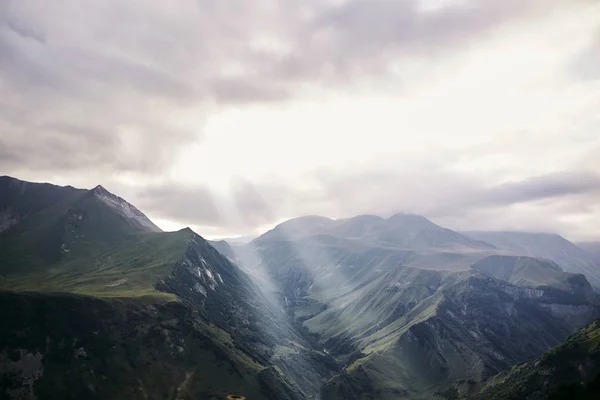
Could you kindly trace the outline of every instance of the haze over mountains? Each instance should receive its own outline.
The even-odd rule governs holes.
[[[316,216],[301,217],[284,222],[250,242],[207,241],[189,229],[163,233],[139,209],[100,186],[90,190],[26,182],[0,176],[0,296],[2,300],[0,338],[1,398],[47,398],[149,399],[182,398],[224,399],[228,396],[244,396],[248,399],[358,399],[505,398],[527,380],[529,393],[547,393],[556,390],[535,378],[536,363],[513,369],[515,365],[534,360],[589,323],[600,317],[600,298],[592,286],[598,286],[600,266],[595,255],[556,235],[506,232],[456,232],[437,225],[420,215],[397,214],[387,219],[369,215],[339,220]],[[558,383],[593,379],[600,370],[595,350],[585,354],[567,353],[572,362],[586,362],[586,370],[562,372],[552,369]],[[587,344],[598,328],[594,324],[569,340]]]
[[[576,244],[578,247],[587,251],[591,253],[599,254],[600,256],[600,242],[581,242]]]

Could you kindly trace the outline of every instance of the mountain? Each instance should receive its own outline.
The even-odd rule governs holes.
[[[600,300],[583,275],[565,272],[555,262],[511,255],[508,251],[438,226],[422,217],[398,215],[386,220],[375,216],[361,216],[344,220],[334,220],[316,216],[297,218],[279,225],[246,246],[232,246],[236,259],[248,268],[264,272],[276,297],[290,316],[315,337],[321,347],[345,367],[321,387],[321,399],[392,399],[401,398],[428,399],[460,379],[479,382],[512,366],[539,356],[583,325],[600,316]]]
[[[18,215],[17,221],[0,234],[0,296],[2,303],[0,337],[0,398],[67,398],[130,399],[197,398],[220,399],[235,395],[255,399],[306,399],[317,393],[320,387],[338,368],[335,360],[314,348],[312,339],[296,329],[279,309],[271,304],[247,275],[200,236],[187,228],[176,232],[161,232],[135,207],[99,186],[91,190],[43,186],[53,198],[29,200],[28,184],[14,184],[0,195],[35,205],[18,212],[10,205],[12,215]]]
[[[492,245],[468,238],[451,230],[439,226],[420,216],[399,214],[386,219],[369,215],[337,220],[316,216],[300,217],[282,223],[245,246],[235,246],[240,262],[249,266],[259,264],[276,280],[283,283],[282,295],[288,299],[288,306],[307,294],[307,287],[324,279],[330,281],[336,278],[336,266],[348,265],[349,271],[367,266],[372,271],[383,271],[398,265],[441,270],[468,270],[473,263],[487,256],[499,252]]]
[[[464,382],[451,391],[451,398],[461,398],[494,400],[507,399],[525,399],[529,400],[546,399],[554,400],[567,399],[575,399],[588,400],[597,399],[600,392],[600,320],[597,320],[567,338],[564,342],[554,348],[536,360],[515,366],[509,370],[491,378],[481,386]]]
[[[577,247],[578,247],[590,253],[596,254],[600,256],[600,242],[578,242],[580,243],[576,243]]]
[[[288,310],[293,311],[295,304],[306,296],[312,286],[329,285],[337,292],[339,284],[351,274],[355,274],[354,280],[371,279],[374,275],[379,275],[393,267],[402,266],[438,270],[468,271],[473,263],[488,256],[499,252],[494,246],[465,236],[437,225],[421,216],[398,214],[386,219],[368,214],[346,219],[335,220],[318,216],[310,216],[295,218],[280,224],[245,246],[235,245],[236,259],[248,269],[258,265],[280,285],[278,293]]]
[[[234,250],[229,243],[225,240],[210,240],[209,243],[223,255],[228,258],[232,260],[236,259],[235,251]]]
[[[426,399],[466,393],[474,396],[513,366],[534,360],[584,325],[600,317],[600,299],[583,275],[566,271],[558,262],[522,255],[436,225],[422,216],[399,214],[386,219],[369,215],[340,220],[311,216],[287,221],[249,243],[208,242],[188,228],[175,232],[161,232],[140,210],[102,187],[86,190],[25,182],[6,177],[0,180],[4,228],[0,234],[0,357],[0,398],[187,399],[274,399],[293,400],[326,399]]]
[[[585,275],[593,286],[600,287],[600,258],[584,250],[557,234],[520,232],[464,232],[464,234],[474,239],[484,241],[490,243],[498,248],[516,255],[520,255],[547,259],[553,261],[563,268],[566,272],[580,273]]]
[[[555,263],[551,261],[542,260],[530,257],[514,256],[494,255],[479,261],[472,266],[473,269],[487,276],[517,285],[533,287],[542,286],[548,286],[560,288],[564,290],[570,290],[569,283],[575,279],[579,279],[583,282],[586,282],[582,275],[564,273],[562,269]]]
[[[69,186],[65,187],[56,186],[46,183],[34,183],[23,181],[7,176],[0,176],[0,232],[19,222],[23,218],[30,214],[60,202],[77,193],[84,192]]]
[[[47,201],[50,205],[35,212],[32,206],[27,214],[23,214],[18,223],[0,233],[0,274],[8,274],[13,271],[25,268],[29,271],[34,270],[44,270],[50,265],[66,263],[70,260],[80,261],[81,258],[93,259],[109,249],[125,241],[134,234],[161,231],[142,212],[122,199],[109,193],[103,187],[99,186],[91,190],[85,191],[68,188],[55,188],[53,194],[60,194],[61,201]],[[12,192],[1,192],[10,197]],[[14,192],[21,193],[20,186]]]
[[[219,239],[220,241],[224,241],[228,243],[236,244],[238,243],[243,244],[248,243],[254,239],[256,237],[252,236],[237,236],[239,237],[235,237]]]
[[[343,373],[335,376],[322,389],[323,398],[390,399],[405,396],[411,398],[431,398],[433,393],[459,379],[480,381],[513,365],[535,357],[559,342],[575,329],[600,316],[599,302],[597,296],[582,276],[565,274],[541,286],[513,284],[481,274],[475,269],[469,273],[456,273],[444,274],[438,271],[398,268],[368,285],[326,302],[327,308],[304,322],[309,330],[319,334],[321,343],[333,355],[348,360]]]

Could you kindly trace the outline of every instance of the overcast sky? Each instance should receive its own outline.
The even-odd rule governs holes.
[[[573,240],[600,240],[600,3],[596,0],[280,0],[210,0],[173,2],[141,0],[60,0],[54,1],[0,0],[0,173],[23,179],[92,188],[98,184],[134,203],[165,230],[189,226],[205,237],[252,235],[290,217],[309,214],[343,217],[367,212],[386,216],[399,211],[424,214],[435,222],[453,229],[473,229],[555,231]]]

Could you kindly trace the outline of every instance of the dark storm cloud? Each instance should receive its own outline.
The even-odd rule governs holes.
[[[405,55],[431,53],[470,43],[502,22],[552,9],[554,1],[502,2],[488,0],[456,2],[435,11],[422,12],[416,0],[376,1],[351,0],[338,5],[330,5],[325,1],[287,2],[261,1],[257,2],[219,1],[182,2],[176,7],[159,2],[127,1],[54,2],[46,4],[28,1],[0,0],[0,147],[6,156],[0,159],[0,168],[9,172],[15,169],[35,171],[41,168],[62,172],[88,169],[156,173],[168,167],[180,148],[202,140],[202,114],[214,106],[245,103],[284,100],[295,93],[298,84],[311,83],[333,85],[384,70],[390,57],[401,53]],[[253,34],[263,34],[283,42],[284,52],[256,46],[252,41]],[[177,127],[170,124],[174,112],[190,112],[201,121],[193,126]],[[224,75],[223,70],[233,63],[243,68],[237,75]]]

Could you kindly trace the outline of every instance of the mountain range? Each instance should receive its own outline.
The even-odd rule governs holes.
[[[590,247],[582,248],[555,234],[502,232],[456,232],[437,225],[422,216],[400,213],[389,218],[367,215],[338,220],[317,216],[299,217],[283,223],[253,240],[207,241],[188,228],[175,232],[163,232],[134,206],[100,186],[88,190],[22,181],[11,177],[0,177],[0,313],[0,398],[195,399],[321,399],[542,398],[553,391],[590,390],[578,383],[594,379],[598,372],[596,352],[600,298],[594,289],[600,287],[600,261]],[[557,361],[565,359],[585,369],[569,370]]]

